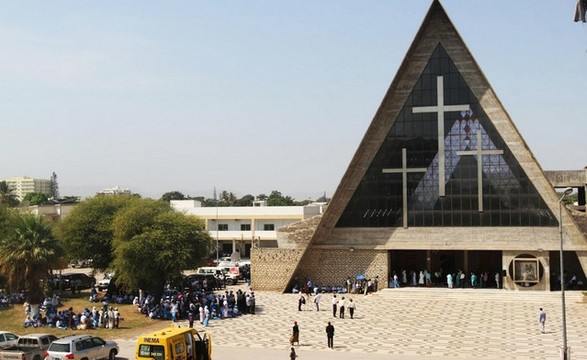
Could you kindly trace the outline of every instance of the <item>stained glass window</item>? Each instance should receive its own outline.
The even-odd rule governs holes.
[[[489,119],[440,43],[436,49],[342,215],[338,222],[338,227],[402,227],[406,221],[407,226],[557,226],[558,222]],[[402,161],[402,149],[406,149],[406,165]],[[407,201],[403,196],[403,185],[407,190]],[[421,169],[426,171],[408,172],[408,169]],[[406,172],[405,185],[402,172]]]

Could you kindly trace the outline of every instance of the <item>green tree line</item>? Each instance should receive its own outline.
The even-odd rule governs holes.
[[[239,198],[232,192],[222,191],[214,198],[207,198],[203,196],[197,196],[193,197],[185,195],[179,191],[173,191],[167,192],[162,195],[161,200],[168,202],[172,200],[196,200],[200,201],[203,207],[213,207],[217,206],[222,207],[229,207],[234,206],[238,207],[249,206],[253,206],[254,200],[266,200],[268,206],[301,206],[306,205],[312,202],[312,200],[297,201],[290,196],[285,196],[280,192],[276,190],[272,190],[269,196],[263,193],[256,196],[249,194]],[[314,201],[319,202],[328,202],[329,200],[325,194]]]
[[[116,285],[131,290],[141,289],[160,297],[167,281],[180,277],[182,271],[200,266],[201,260],[209,255],[213,245],[201,219],[174,211],[166,201],[146,199],[130,195],[124,196],[96,196],[85,200],[78,204],[65,219],[55,223],[49,222],[40,217],[0,204],[0,272],[3,276],[4,286],[10,291],[23,291],[30,303],[35,304],[41,303],[47,290],[43,287],[52,271],[68,260],[92,259],[95,270],[116,272]]]

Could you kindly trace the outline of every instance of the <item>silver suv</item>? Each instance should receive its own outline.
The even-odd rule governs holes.
[[[90,335],[76,335],[74,336],[67,336],[54,341],[51,344],[45,355],[45,360],[88,360],[103,359],[114,360],[119,351],[118,345],[113,341],[106,341],[99,337]]]

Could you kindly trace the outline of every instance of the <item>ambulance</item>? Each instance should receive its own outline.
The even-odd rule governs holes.
[[[170,327],[140,336],[137,343],[135,357],[138,360],[211,360],[212,344],[210,335],[206,333],[200,334],[196,329],[176,327],[172,325]]]

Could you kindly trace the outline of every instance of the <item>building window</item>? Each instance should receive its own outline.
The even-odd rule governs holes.
[[[275,228],[274,224],[264,224],[264,231],[274,231],[275,229]]]
[[[228,224],[218,224],[218,230],[221,231],[228,231]]]
[[[240,230],[243,231],[250,231],[251,229],[251,224],[241,224],[240,226]]]

